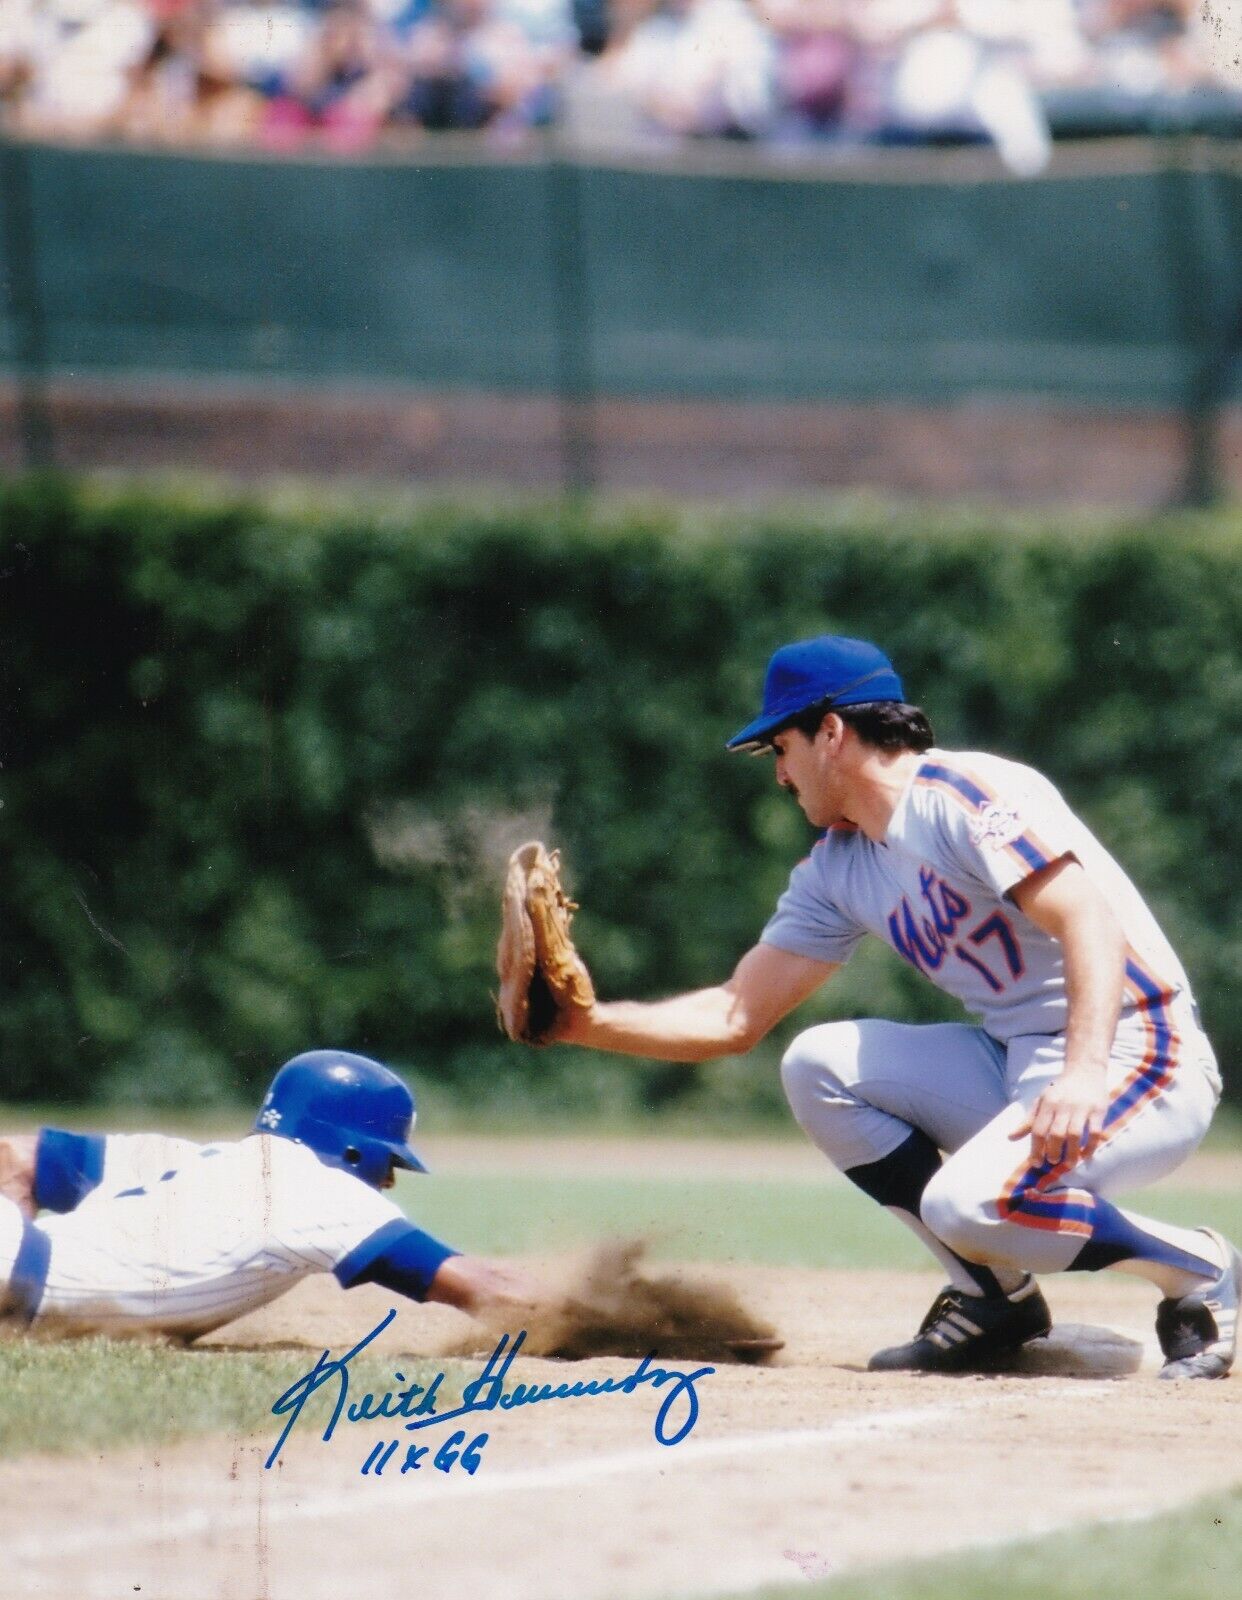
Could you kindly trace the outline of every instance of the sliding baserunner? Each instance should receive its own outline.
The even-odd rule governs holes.
[[[50,1333],[94,1331],[117,1335],[158,1332],[191,1339],[273,1301],[310,1273],[331,1273],[344,1289],[370,1282],[417,1301],[440,1301],[479,1316],[529,1312],[536,1294],[520,1272],[502,1263],[463,1254],[417,1227],[387,1195],[398,1169],[425,1170],[408,1142],[416,1115],[412,1092],[394,1072],[367,1057],[336,1050],[317,1050],[294,1057],[274,1076],[250,1133],[241,1140],[200,1143],[158,1134],[79,1134],[53,1128],[0,1143],[0,1317]]]

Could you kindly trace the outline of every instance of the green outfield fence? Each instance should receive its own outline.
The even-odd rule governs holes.
[[[559,396],[566,404],[565,477],[579,486],[591,480],[593,396],[935,403],[984,396],[1032,396],[1090,406],[1182,411],[1192,423],[1191,496],[1210,492],[1212,416],[1242,390],[1242,144],[1192,134],[1061,145],[1046,175],[1018,181],[986,150],[857,153],[829,160],[724,146],[666,159],[599,158],[552,141],[507,155],[450,136],[365,161],[0,144],[5,302],[0,312],[0,364],[19,380],[26,459],[46,465],[56,450],[41,392],[48,379],[138,375],[392,384]]]

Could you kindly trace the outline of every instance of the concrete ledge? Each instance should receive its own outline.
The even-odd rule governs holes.
[[[185,467],[249,478],[274,474],[356,477],[396,483],[554,489],[579,474],[601,488],[745,499],[863,487],[932,498],[982,497],[1010,504],[1062,504],[1154,508],[1177,500],[1188,472],[1189,438],[1185,418],[1170,412],[1098,412],[1017,402],[981,402],[934,409],[906,406],[599,400],[571,411],[544,397],[133,381],[51,384],[46,400],[57,464],[66,468],[136,470]],[[1217,464],[1225,492],[1242,496],[1242,407],[1223,413],[1217,428]],[[23,454],[16,390],[11,382],[0,386],[0,468],[20,466]]]

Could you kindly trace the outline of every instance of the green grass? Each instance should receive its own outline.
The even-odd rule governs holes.
[[[630,1105],[623,1114],[585,1116],[567,1108],[562,1115],[551,1115],[543,1104],[530,1107],[528,1116],[518,1116],[511,1105],[500,1111],[477,1099],[466,1100],[435,1082],[416,1082],[420,1127],[444,1133],[505,1137],[516,1132],[560,1138],[640,1138],[658,1145],[660,1139],[709,1138],[716,1142],[742,1141],[753,1136],[803,1145],[806,1139],[782,1103],[767,1110],[714,1106],[694,1102],[645,1112]],[[127,1105],[0,1104],[0,1130],[30,1132],[45,1124],[78,1130],[157,1131],[198,1139],[243,1137],[254,1120],[254,1105],[241,1102],[175,1112]],[[1223,1103],[1217,1110],[1202,1148],[1218,1152],[1242,1152],[1242,1107]]]
[[[817,1582],[797,1581],[748,1593],[747,1600],[890,1600],[1048,1600],[1051,1594],[1059,1600],[1235,1600],[1242,1570],[1242,1489],[1148,1521],[1093,1526],[967,1554],[873,1569],[856,1576]]]
[[[907,1230],[846,1184],[715,1179],[659,1181],[500,1172],[460,1177],[443,1173],[401,1180],[399,1199],[419,1225],[472,1253],[544,1253],[612,1234],[651,1235],[654,1255],[675,1259],[728,1260],[806,1267],[917,1269],[931,1265],[929,1256]],[[1199,1191],[1160,1188],[1131,1198],[1125,1203],[1167,1221],[1189,1225],[1210,1224],[1233,1238],[1242,1238],[1242,1190]]]
[[[805,1138],[782,1102],[768,1107],[713,1103],[706,1096],[654,1109],[622,1099],[606,1111],[560,1107],[525,1093],[518,1097],[509,1091],[466,1099],[442,1085],[405,1072],[418,1103],[418,1128],[436,1133],[504,1137],[516,1134],[554,1138],[639,1138],[649,1141],[701,1138],[728,1143],[755,1137],[801,1145]],[[173,1110],[128,1103],[74,1104],[0,1104],[0,1131],[32,1132],[45,1124],[77,1131],[158,1132],[198,1139],[243,1137],[254,1123],[255,1103],[239,1101]]]
[[[457,1178],[447,1174],[403,1181],[399,1199],[420,1225],[467,1250],[488,1253],[541,1253],[578,1245],[607,1235],[642,1234],[651,1237],[654,1254],[676,1259],[732,1260],[807,1266],[919,1265],[921,1250],[899,1225],[857,1196],[836,1186],[712,1179],[683,1181],[498,1174]]]
[[[1203,1145],[1204,1149],[1226,1152],[1242,1149],[1242,1107],[1229,1103],[1219,1105]]]
[[[270,1434],[274,1444],[284,1422],[272,1415],[272,1403],[315,1363],[318,1351],[247,1352],[128,1343],[92,1338],[58,1344],[16,1340],[0,1344],[0,1458],[35,1452],[76,1455],[137,1441],[164,1442],[203,1433]],[[435,1363],[395,1355],[392,1359],[360,1357],[351,1364],[350,1400],[400,1387],[394,1380],[394,1370],[423,1385],[442,1367],[446,1374],[442,1410],[452,1403],[471,1368],[457,1362]],[[338,1389],[330,1383],[308,1401],[295,1426],[299,1438],[317,1440],[331,1413]],[[362,1424],[352,1429],[342,1423],[339,1432],[366,1437],[368,1447],[386,1428],[382,1423]]]

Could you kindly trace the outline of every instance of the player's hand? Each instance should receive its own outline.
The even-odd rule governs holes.
[[[539,1287],[528,1274],[506,1262],[465,1255],[449,1257],[440,1267],[427,1294],[427,1299],[452,1305],[474,1316],[494,1320],[509,1313],[520,1315],[536,1305],[540,1297]]]
[[[15,1204],[27,1220],[33,1220],[37,1212],[34,1196],[34,1184],[36,1163],[37,1135],[7,1135],[0,1137],[0,1194]]]
[[[1074,1165],[1090,1156],[1101,1142],[1109,1098],[1103,1076],[1094,1072],[1073,1073],[1065,1072],[1046,1087],[1034,1104],[1028,1117],[1009,1137],[1014,1141],[1030,1135],[1032,1165]]]
[[[540,1297],[540,1288],[527,1273],[507,1263],[494,1261],[479,1262],[480,1270],[475,1299],[475,1314],[485,1313],[493,1317],[511,1312],[526,1312],[536,1305]]]

